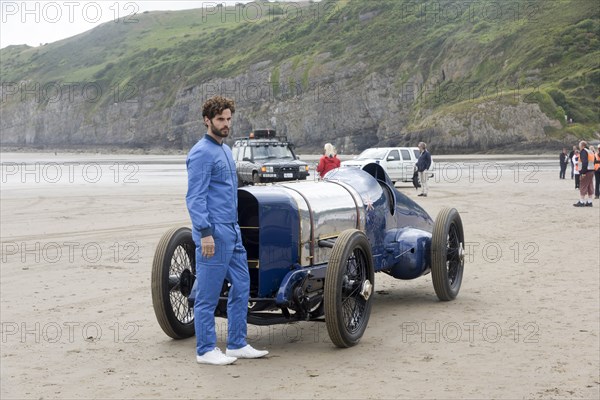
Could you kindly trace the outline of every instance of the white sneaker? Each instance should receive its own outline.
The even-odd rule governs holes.
[[[221,365],[226,365],[231,364],[237,360],[238,358],[223,354],[221,350],[217,346],[211,351],[207,352],[201,356],[197,354],[197,362],[202,364]]]
[[[239,349],[226,349],[226,355],[228,356],[246,359],[260,358],[268,354],[269,352],[265,350],[258,350],[254,349],[251,345],[247,345]]]

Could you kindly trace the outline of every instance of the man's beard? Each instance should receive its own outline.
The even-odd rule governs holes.
[[[229,128],[227,128],[227,132],[223,132],[223,130],[221,130],[217,129],[211,121],[210,124],[211,132],[217,136],[223,138],[227,138],[229,134]]]

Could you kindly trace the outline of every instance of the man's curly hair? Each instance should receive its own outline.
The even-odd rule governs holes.
[[[205,102],[202,107],[202,118],[207,117],[211,120],[217,115],[222,113],[225,109],[229,109],[233,115],[235,112],[235,105],[234,100],[220,96],[214,96]]]

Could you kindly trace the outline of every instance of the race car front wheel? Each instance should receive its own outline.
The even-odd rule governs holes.
[[[371,310],[374,276],[374,270],[370,245],[364,233],[355,229],[349,229],[342,232],[340,236],[335,241],[326,271],[324,294],[325,320],[329,336],[335,346],[345,348],[356,345],[363,335],[367,326]]]

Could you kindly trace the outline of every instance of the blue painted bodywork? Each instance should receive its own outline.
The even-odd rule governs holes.
[[[371,244],[375,271],[399,270],[403,267],[402,261],[410,258],[413,262],[417,262],[417,257],[421,261],[419,266],[421,270],[419,274],[401,279],[410,279],[422,275],[430,264],[425,258],[425,254],[412,253],[411,257],[406,254],[402,260],[397,258],[411,242],[405,240],[400,246],[391,246],[390,242],[400,237],[413,237],[420,234],[429,243],[433,226],[433,221],[426,211],[416,203],[396,189],[381,167],[375,164],[370,164],[365,167],[367,171],[358,170],[351,168],[341,168],[333,171],[325,177],[330,180],[340,180],[354,187],[363,196],[363,200],[368,199],[365,205],[366,217],[365,233]],[[407,231],[402,235],[391,233],[400,231]],[[412,232],[411,236],[407,232]]]
[[[309,294],[312,290],[319,290],[319,284],[325,276],[326,263],[315,264],[302,266],[300,243],[302,224],[297,200],[284,185],[275,185],[246,187],[238,189],[239,206],[238,211],[239,220],[249,261],[252,282],[251,298],[274,300],[281,307],[291,305],[294,289],[303,283],[303,290]],[[413,279],[430,272],[430,250],[433,221],[424,209],[396,189],[382,168],[376,164],[370,164],[361,169],[344,167],[329,171],[324,181],[350,187],[361,197],[356,204],[364,218],[363,230],[371,245],[375,271],[383,271],[399,279]],[[301,189],[311,184],[319,185],[323,182],[302,183]],[[335,205],[331,205],[331,212],[335,212]],[[320,243],[312,243],[313,247]]]
[[[251,275],[258,285],[257,297],[262,298],[273,297],[286,274],[291,270],[297,269],[299,256],[298,252],[299,232],[300,223],[298,213],[292,200],[283,189],[276,186],[271,186],[266,190],[260,190],[260,194],[253,190],[250,196],[247,189],[238,191],[238,202],[257,202],[251,211],[258,216],[258,236],[252,239],[258,240],[258,247],[249,244],[247,234],[243,239],[246,249],[249,250],[248,259],[258,259],[259,263],[258,274],[251,268]],[[248,220],[240,214],[240,223],[243,235],[245,231],[244,223]],[[258,255],[255,249],[258,248]]]

